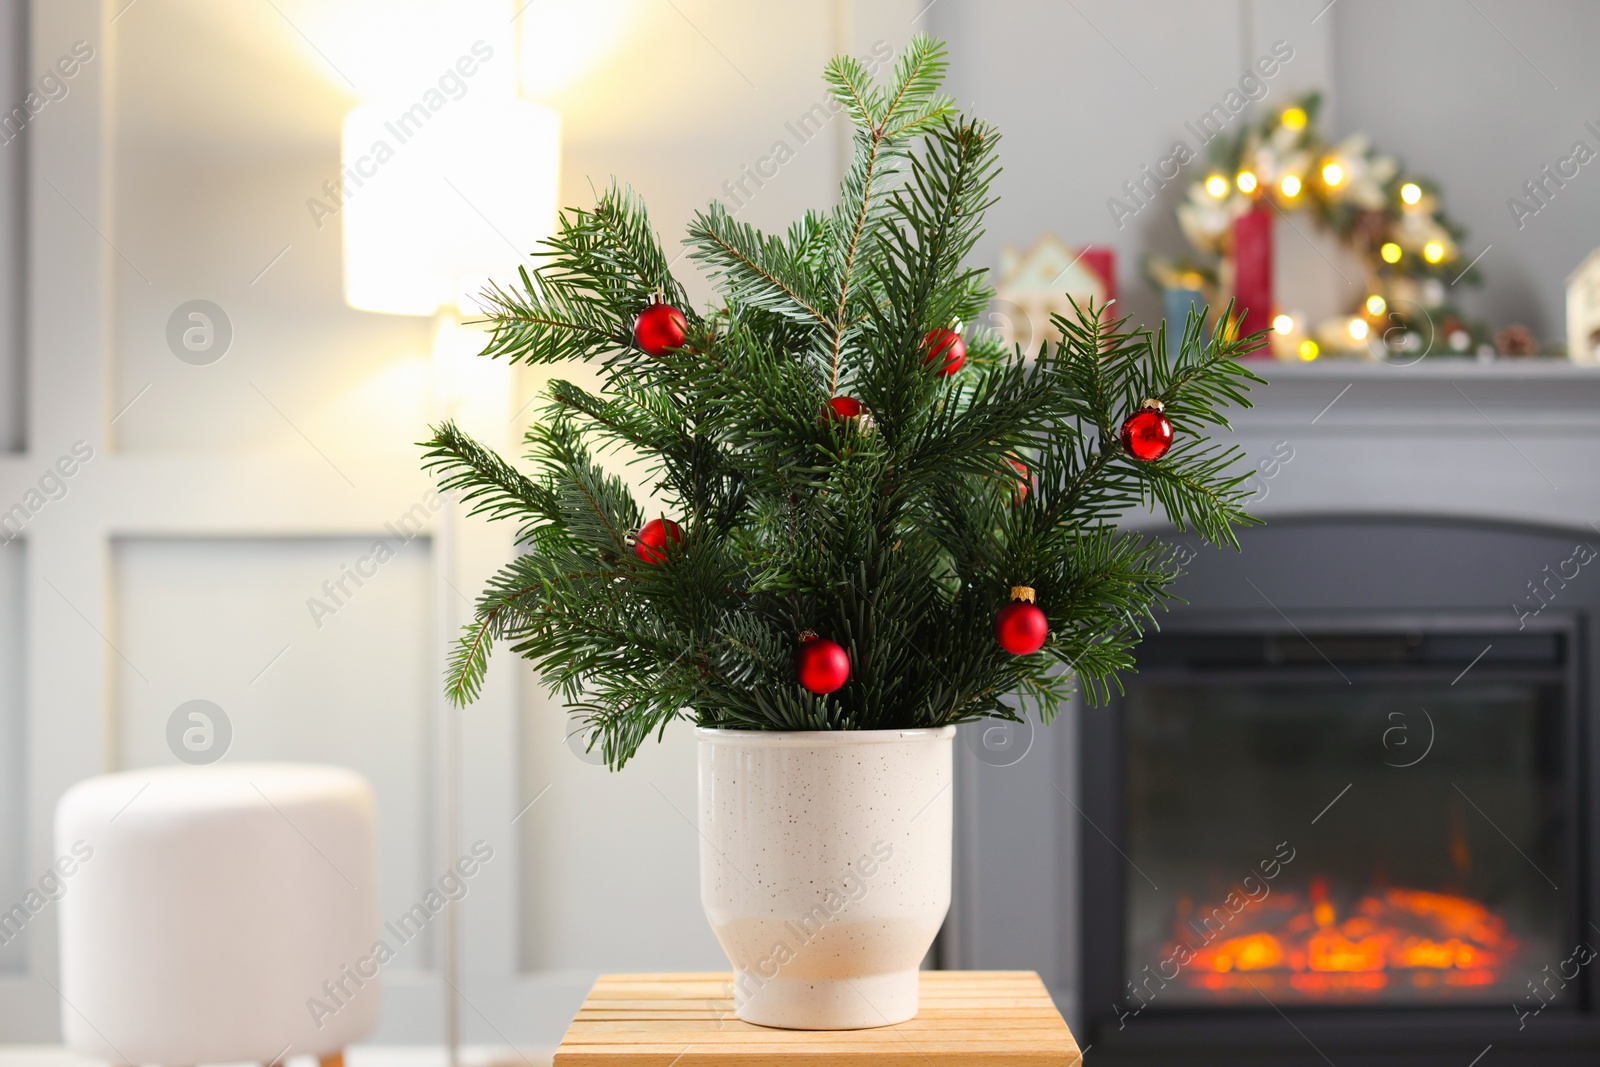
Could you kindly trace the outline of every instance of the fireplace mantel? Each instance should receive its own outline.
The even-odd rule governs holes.
[[[1233,437],[1257,465],[1292,453],[1272,477],[1256,476],[1260,489],[1251,510],[1265,518],[1322,515],[1386,515],[1443,517],[1584,529],[1600,521],[1600,368],[1555,361],[1494,362],[1434,358],[1407,366],[1351,360],[1301,365],[1262,362],[1251,367],[1270,383],[1253,391],[1254,408],[1236,414]]]

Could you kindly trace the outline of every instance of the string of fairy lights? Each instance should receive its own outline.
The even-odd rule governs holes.
[[[1378,152],[1363,133],[1334,143],[1324,137],[1316,125],[1321,96],[1311,92],[1230,136],[1213,138],[1206,172],[1192,183],[1177,211],[1179,226],[1196,254],[1177,263],[1153,257],[1146,261],[1147,272],[1158,287],[1200,289],[1213,308],[1230,293],[1235,220],[1268,205],[1287,215],[1310,215],[1321,230],[1333,233],[1362,265],[1362,288],[1348,313],[1315,324],[1303,321],[1291,310],[1279,310],[1272,320],[1272,349],[1281,357],[1311,360],[1326,352],[1365,351],[1375,342],[1401,348],[1422,346],[1464,353],[1487,340],[1487,328],[1470,322],[1449,302],[1456,282],[1481,283],[1475,264],[1462,269],[1459,262],[1465,231],[1445,213],[1438,183],[1406,172],[1398,158]]]

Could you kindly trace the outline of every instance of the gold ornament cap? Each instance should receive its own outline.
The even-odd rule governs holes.
[[[1011,588],[1010,596],[1012,601],[1018,601],[1032,603],[1035,601],[1035,591],[1032,587],[1019,585]]]
[[[1147,398],[1139,405],[1141,409],[1148,410],[1152,410],[1158,413],[1164,412],[1164,404],[1159,400],[1155,398]]]

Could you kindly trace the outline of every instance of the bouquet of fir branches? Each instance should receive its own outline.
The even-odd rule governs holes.
[[[856,730],[927,727],[1035,712],[1047,722],[1075,687],[1102,701],[1180,570],[1167,544],[1115,524],[1129,510],[1158,504],[1175,527],[1236,547],[1232,527],[1246,523],[1237,450],[1207,438],[1256,378],[1235,359],[1261,339],[1203,338],[1200,317],[1192,316],[1171,356],[1164,330],[1130,329],[1095,305],[1053,323],[1063,339],[1024,353],[975,326],[992,298],[983,271],[967,266],[998,169],[994,128],[956,113],[939,90],[946,62],[940,43],[915,38],[882,86],[854,59],[835,58],[825,78],[854,131],[855,154],[833,210],[808,212],[781,235],[762,233],[713,202],[688,228],[688,255],[712,279],[719,297],[704,311],[693,310],[637,195],[614,185],[589,209],[566,210],[533,269],[484,295],[491,336],[483,355],[518,362],[596,361],[604,374],[601,392],[554,380],[543,415],[526,433],[527,473],[445,423],[426,444],[428,466],[475,511],[517,522],[520,554],[489,583],[449,665],[448,692],[460,704],[476,698],[495,642],[528,659],[584,718],[610,766],[620,767],[648,736],[681,717],[705,726],[754,730]],[[645,461],[663,512],[649,515],[600,459],[620,446]]]

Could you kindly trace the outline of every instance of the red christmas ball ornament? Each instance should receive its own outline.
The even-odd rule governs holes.
[[[1012,602],[998,612],[995,622],[996,637],[1000,645],[1007,651],[1015,655],[1026,655],[1037,651],[1044,645],[1049,628],[1045,615],[1034,603],[1034,590],[1030,587],[1018,586],[1011,589]]]
[[[860,416],[864,409],[861,402],[849,396],[833,396],[827,403],[827,416],[836,421],[846,421]]]
[[[803,687],[814,694],[823,695],[834,692],[848,681],[850,673],[850,659],[845,649],[835,642],[821,638],[808,631],[801,636],[801,644],[796,657],[797,679]]]
[[[633,338],[636,345],[647,354],[654,357],[666,355],[669,351],[682,347],[686,338],[687,322],[682,312],[672,305],[662,302],[654,302],[638,315],[634,326]]]
[[[871,414],[862,403],[854,398],[840,395],[830,398],[823,408],[819,419],[823,425],[839,426],[863,434],[870,434],[875,430],[875,424]]]
[[[923,339],[923,347],[925,351],[924,365],[939,364],[934,371],[937,375],[946,377],[954,374],[965,363],[966,351],[964,341],[956,329],[938,328],[928,332]]]
[[[1170,421],[1165,417],[1162,404],[1158,400],[1150,399],[1143,402],[1140,408],[1123,422],[1121,429],[1121,440],[1127,451],[1138,460],[1145,462],[1157,460],[1170,449],[1173,438],[1173,429]]]
[[[681,529],[674,521],[658,518],[649,521],[641,528],[635,538],[634,550],[639,559],[646,563],[657,564],[665,561],[667,542],[676,543],[681,540]]]
[[[1008,464],[1016,473],[1017,479],[1013,480],[1013,503],[1020,506],[1025,500],[1029,489],[1036,484],[1035,478],[1030,472],[1027,466],[1021,459],[1009,454],[1006,458]],[[1006,474],[1005,470],[1001,472],[1002,476]]]

